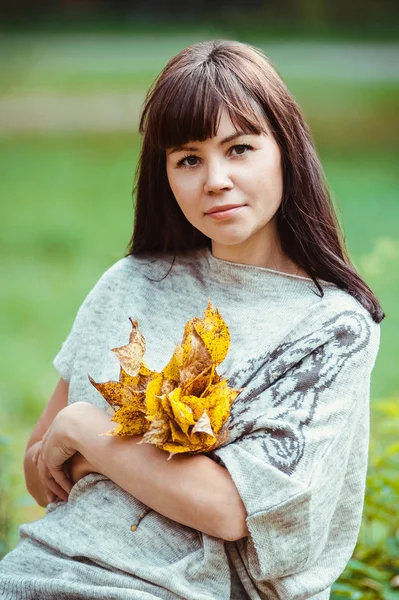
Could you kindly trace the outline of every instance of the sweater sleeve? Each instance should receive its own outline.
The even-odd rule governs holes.
[[[229,471],[246,508],[249,536],[235,543],[250,576],[261,590],[267,592],[266,582],[325,565],[323,578],[328,571],[326,586],[332,584],[344,569],[353,551],[359,531],[363,506],[368,454],[370,377],[379,347],[380,328],[365,312],[346,310],[301,337],[293,336],[270,354],[252,377],[232,408],[230,427],[230,443],[213,451],[212,456]]]
[[[53,364],[60,375],[65,381],[70,382],[74,367],[77,357],[86,352],[88,348],[96,347],[104,334],[105,323],[108,322],[109,316],[112,312],[112,301],[113,295],[118,284],[118,267],[123,261],[119,261],[105,272],[96,283],[81,304],[76,315],[69,333],[61,348],[53,360]]]

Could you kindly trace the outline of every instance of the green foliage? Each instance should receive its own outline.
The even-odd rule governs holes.
[[[9,519],[9,511],[10,497],[7,491],[9,488],[7,480],[9,471],[9,455],[7,451],[9,444],[9,438],[5,436],[0,436],[0,558],[5,554],[8,549],[9,533],[10,524]]]
[[[374,403],[372,414],[372,430],[366,494],[362,525],[357,545],[352,558],[338,582],[334,584],[331,600],[337,600],[344,597],[354,600],[399,600],[399,524],[398,520],[399,510],[399,444],[396,439],[399,428],[399,397],[387,400]]]

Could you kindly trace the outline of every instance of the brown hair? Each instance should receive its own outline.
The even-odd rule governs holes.
[[[265,130],[265,119],[280,148],[283,173],[283,198],[277,213],[277,226],[283,251],[310,275],[322,296],[323,290],[318,279],[322,279],[333,283],[357,299],[371,314],[375,322],[380,323],[385,316],[376,297],[359,275],[349,258],[344,239],[328,189],[323,170],[308,128],[296,103],[274,66],[257,48],[238,42],[217,40],[197,43],[185,49],[169,61],[148,92],[141,117],[139,129],[144,138],[137,172],[134,232],[126,253],[135,255],[156,252],[177,252],[206,246],[211,248],[211,239],[198,230],[187,220],[176,201],[170,188],[166,171],[166,148],[185,144],[189,141],[203,141],[216,134],[221,111],[225,108],[235,126],[248,133],[259,134]]]

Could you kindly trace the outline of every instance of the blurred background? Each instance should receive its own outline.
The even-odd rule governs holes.
[[[1,201],[0,253],[0,328],[3,333],[0,367],[0,557],[16,546],[19,524],[39,518],[45,513],[26,492],[23,475],[23,455],[27,439],[59,379],[51,363],[69,331],[78,307],[101,274],[124,254],[133,227],[132,187],[140,140],[137,134],[137,121],[146,90],[170,57],[192,42],[216,38],[235,39],[258,46],[271,58],[301,107],[313,133],[355,266],[380,299],[387,316],[382,325],[381,348],[372,377],[371,438],[367,492],[361,533],[353,557],[334,589],[332,598],[399,599],[399,401],[399,330],[398,143],[399,55],[397,3],[392,0],[245,0],[203,1],[199,3],[158,0],[59,0],[45,1],[11,0],[0,4],[0,179]]]

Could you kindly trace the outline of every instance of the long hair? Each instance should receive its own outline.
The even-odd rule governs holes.
[[[141,153],[136,172],[134,232],[127,250],[127,255],[186,251],[194,248],[207,247],[211,249],[211,239],[194,227],[186,218],[175,199],[168,182],[166,170],[166,148],[183,145],[190,141],[203,141],[216,135],[221,111],[226,110],[235,127],[249,133],[260,134],[265,131],[266,121],[280,149],[282,160],[283,184],[283,197],[276,216],[277,227],[283,252],[309,274],[322,296],[324,292],[318,279],[331,282],[357,299],[371,314],[375,322],[380,323],[385,316],[376,297],[357,272],[349,257],[345,242],[328,189],[323,170],[310,133],[298,106],[272,63],[257,48],[238,42],[218,40],[198,43],[185,49],[169,61],[151,87],[146,97],[138,130],[143,136]]]

